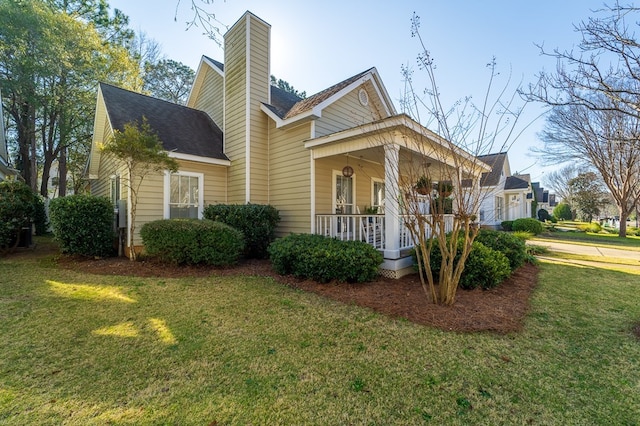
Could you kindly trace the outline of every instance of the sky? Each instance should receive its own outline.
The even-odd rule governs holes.
[[[222,34],[248,10],[271,25],[271,74],[287,81],[297,89],[311,95],[369,68],[376,67],[398,112],[404,84],[401,72],[403,64],[414,70],[414,85],[420,89],[427,87],[426,75],[417,68],[416,56],[421,52],[417,40],[411,37],[411,18],[414,12],[420,17],[422,37],[435,61],[437,85],[445,105],[450,105],[468,95],[477,100],[483,99],[489,80],[488,63],[495,57],[500,75],[497,86],[504,86],[511,75],[510,93],[514,92],[518,84],[525,86],[536,81],[536,76],[542,71],[553,71],[556,66],[555,59],[540,54],[539,44],[548,49],[572,50],[579,42],[580,36],[573,27],[596,13],[605,3],[601,0],[413,0],[327,0],[319,1],[291,0],[214,0],[208,5],[199,0],[199,5],[214,13]],[[191,0],[109,0],[111,7],[120,9],[129,16],[131,27],[156,40],[167,58],[179,61],[196,69],[203,54],[223,63],[223,49],[196,27],[186,28],[186,22],[192,18]],[[542,146],[537,134],[544,128],[543,105],[527,104],[521,122],[522,126],[528,126],[509,150],[511,172],[529,173],[533,181],[544,181],[544,174],[559,167],[546,165],[531,153],[531,147]]]

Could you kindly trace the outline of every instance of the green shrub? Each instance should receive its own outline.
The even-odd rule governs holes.
[[[60,243],[61,252],[71,254],[78,254],[88,256],[108,256],[113,254],[113,242],[114,238],[113,223],[113,206],[107,198],[84,195],[72,195],[51,200],[50,205],[50,219],[55,239]]]
[[[526,241],[530,239],[535,235],[531,233],[524,231],[516,231],[518,232],[513,232],[512,235],[524,241]]]
[[[293,234],[273,242],[268,250],[274,271],[284,275],[290,274],[300,278],[309,278],[322,283],[334,280],[342,282],[364,282],[373,280],[377,276],[379,266],[383,260],[382,255],[371,245],[358,241],[343,241],[318,235],[304,234]]]
[[[241,231],[222,223],[208,220],[188,219],[165,219],[147,223],[142,226],[140,233],[145,249],[146,254],[163,262],[179,265],[184,264],[201,264],[219,266],[226,266],[236,264],[244,248],[244,239]]]
[[[509,261],[510,267],[512,271],[523,265],[526,258],[526,249],[524,240],[513,234],[500,231],[495,231],[482,229],[479,232],[476,240],[484,245],[505,255]],[[517,232],[520,234],[523,232],[519,231]]]
[[[521,218],[513,221],[512,228],[513,231],[522,231],[529,232],[535,235],[541,234],[543,230],[542,223],[536,219],[530,218]]]
[[[599,223],[595,222],[592,222],[588,223],[584,223],[577,226],[577,229],[584,232],[598,233],[602,231],[602,227]]]
[[[269,245],[275,238],[275,229],[280,220],[279,211],[272,206],[257,204],[235,205],[221,204],[207,206],[204,210],[203,218],[224,223],[237,229],[243,233],[245,240],[245,248],[244,255],[248,258],[264,258],[268,256],[267,249]]]
[[[551,216],[547,210],[545,209],[539,209],[537,213],[538,219],[542,222],[544,222],[548,220],[550,221],[551,220]]]
[[[48,231],[49,225],[45,205],[44,199],[41,195],[37,195],[34,200],[34,206],[35,210],[34,215],[34,219],[35,231],[36,235],[45,235]]]
[[[7,180],[0,182],[0,250],[8,249],[18,243],[18,239],[22,228],[30,226],[35,217],[36,207],[38,196],[29,186],[22,182],[14,180]]]
[[[560,220],[572,220],[573,216],[571,211],[571,207],[567,203],[561,202],[555,207],[552,214]]]
[[[502,230],[509,232],[510,232],[514,229],[512,229],[513,221],[507,220],[508,221],[503,221],[501,222],[501,226]]]
[[[459,282],[459,286],[464,289],[471,289],[478,288],[487,289],[495,287],[510,275],[511,270],[509,261],[505,255],[498,251],[492,249],[477,241],[474,241]],[[436,280],[440,273],[442,258],[438,242],[434,240],[430,256],[430,266]],[[458,264],[462,249],[463,240],[459,239],[457,250],[457,254],[454,260],[454,265]],[[414,253],[414,266],[417,261]]]

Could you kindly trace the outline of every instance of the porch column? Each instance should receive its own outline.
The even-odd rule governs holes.
[[[385,173],[385,244],[384,257],[387,259],[400,259],[400,213],[399,198],[400,194],[399,187],[399,154],[400,146],[395,144],[385,144],[384,149],[385,159],[384,163]]]

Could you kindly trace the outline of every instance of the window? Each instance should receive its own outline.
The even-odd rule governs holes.
[[[199,173],[181,172],[169,174],[168,171],[165,175],[165,218],[199,218],[202,216],[203,194],[203,174]]]
[[[343,176],[340,171],[334,171],[334,194],[335,206],[334,204],[335,213],[348,214],[354,214],[354,199],[355,175],[348,177]]]
[[[372,201],[371,206],[377,208],[377,213],[380,214],[384,213],[385,199],[385,188],[384,181],[378,179],[372,178]]]
[[[117,207],[117,203],[119,199],[120,201],[120,176],[118,175],[112,175],[110,179],[110,199],[113,205]]]
[[[502,221],[503,219],[504,203],[504,199],[501,197],[496,197],[495,200],[495,217],[496,221]]]

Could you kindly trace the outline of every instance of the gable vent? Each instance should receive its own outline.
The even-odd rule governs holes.
[[[369,98],[367,92],[363,89],[361,88],[358,93],[359,102],[360,102],[362,106],[368,106],[369,100]]]

